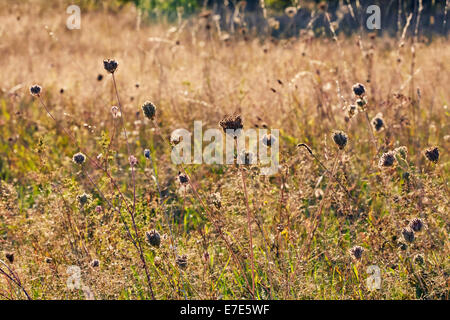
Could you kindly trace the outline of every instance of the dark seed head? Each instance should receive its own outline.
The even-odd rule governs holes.
[[[365,249],[360,246],[355,246],[349,250],[350,255],[355,259],[358,260],[360,260]]]
[[[5,256],[10,263],[13,263],[14,261],[14,253],[5,253]]]
[[[85,193],[82,194],[77,196],[77,199],[81,206],[85,205],[88,201],[89,200],[89,196]]]
[[[244,150],[241,154],[239,164],[248,165],[252,164],[255,162],[254,155],[252,152],[246,151]]]
[[[276,141],[276,139],[273,135],[269,134],[265,134],[262,139],[263,144],[269,147],[273,145]]]
[[[176,264],[181,268],[183,268],[183,269],[187,267],[187,256],[185,255],[181,255],[183,256],[177,256],[176,260]]]
[[[102,81],[103,79],[103,75],[102,74],[98,74],[97,79],[97,81]]]
[[[95,268],[95,267],[99,267],[100,263],[98,259],[93,259],[90,263],[91,266]]]
[[[337,131],[333,133],[333,140],[338,146],[341,151],[346,146],[348,139],[347,135],[342,131]]]
[[[42,88],[38,85],[34,85],[30,87],[30,91],[31,95],[36,96],[40,96],[40,95]]]
[[[103,61],[104,66],[105,70],[109,72],[110,73],[114,73],[116,70],[118,66],[118,62],[113,59],[107,59]]]
[[[227,133],[227,130],[236,130],[243,129],[243,125],[241,116],[239,115],[229,115],[231,116],[227,116],[219,122],[219,124],[222,128],[225,133]]]
[[[83,153],[79,152],[74,155],[72,159],[75,163],[80,165],[84,163],[86,159],[86,157]]]
[[[182,185],[186,185],[189,181],[189,179],[187,175],[188,174],[186,174],[179,172],[178,177],[179,181]]]
[[[144,152],[144,156],[148,159],[150,159],[150,150],[149,149],[145,149]]]
[[[153,120],[156,114],[156,106],[151,102],[147,101],[142,105],[142,109],[145,116],[146,117],[151,120]]]
[[[427,159],[432,162],[437,163],[439,159],[439,151],[438,147],[432,147],[427,149],[426,149],[424,153]]]
[[[389,151],[389,152],[383,154],[380,159],[379,162],[379,166],[380,168],[385,167],[390,167],[394,165],[395,161],[395,154],[393,151]]]
[[[377,114],[372,120],[372,125],[375,130],[376,131],[380,131],[384,126],[384,121],[381,115],[382,114]]]
[[[146,239],[147,241],[151,246],[158,247],[160,246],[161,240],[160,234],[155,230],[151,230],[146,232]]]
[[[356,84],[352,87],[353,91],[356,96],[361,96],[365,94],[365,88],[363,84],[359,83]]]
[[[404,239],[408,242],[413,242],[415,238],[414,231],[412,228],[408,227],[402,229],[402,235]]]
[[[424,224],[422,220],[419,218],[415,218],[410,221],[409,226],[414,232],[419,232],[424,228]]]
[[[424,264],[425,260],[422,254],[419,254],[415,255],[413,259],[414,263],[420,265]]]

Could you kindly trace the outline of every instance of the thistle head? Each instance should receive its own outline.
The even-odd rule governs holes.
[[[152,102],[146,101],[141,107],[145,117],[146,117],[151,120],[153,120],[156,114],[156,107]]]
[[[424,229],[425,225],[423,221],[419,218],[415,218],[410,221],[409,226],[414,232],[419,232]]]
[[[344,149],[347,144],[348,140],[348,138],[346,134],[342,131],[335,131],[332,136],[335,143],[341,150]]]
[[[375,131],[380,131],[384,126],[384,121],[381,113],[379,113],[372,119],[371,123]]]
[[[103,60],[104,69],[108,72],[112,74],[115,72],[118,66],[118,64],[116,60],[112,59],[107,59]]]
[[[77,199],[80,205],[83,206],[89,201],[89,195],[88,195],[85,193],[82,194],[77,196]]]
[[[187,185],[189,181],[189,176],[188,178],[187,174],[179,172],[178,177],[178,179],[181,185]]]
[[[7,260],[11,263],[15,262],[14,261],[14,257],[15,259],[14,253],[10,252],[6,252],[8,253],[5,253],[5,256]]]

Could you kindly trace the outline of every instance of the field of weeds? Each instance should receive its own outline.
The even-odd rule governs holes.
[[[296,38],[266,38],[240,33],[231,34],[210,25],[208,16],[168,24],[136,23],[136,10],[130,4],[119,10],[83,8],[81,30],[67,29],[65,6],[38,1],[11,2],[0,10],[0,299],[448,299],[450,282],[449,211],[449,160],[450,42],[444,37],[384,37],[366,33],[349,37],[317,37],[307,32]],[[273,175],[260,175],[262,164],[175,164],[171,157],[172,148],[179,142],[171,133],[179,128],[194,132],[194,121],[202,121],[203,129],[262,128],[279,132],[276,142],[273,134],[259,138],[279,144],[278,167]]]

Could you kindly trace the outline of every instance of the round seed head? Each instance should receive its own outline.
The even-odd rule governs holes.
[[[83,206],[89,201],[89,196],[85,193],[82,194],[77,196],[77,199],[80,205]]]
[[[335,131],[333,134],[333,140],[338,146],[340,150],[344,149],[347,143],[348,139],[347,135],[342,131]]]
[[[384,121],[382,117],[381,113],[379,113],[372,119],[371,123],[375,131],[380,131],[384,126]]]
[[[147,101],[142,105],[141,109],[142,108],[145,118],[146,117],[151,120],[153,120],[156,114],[156,106],[151,102]]]
[[[103,61],[103,64],[106,71],[110,73],[114,73],[116,70],[118,66],[118,64],[116,60],[112,59],[107,59]]]
[[[82,165],[85,161],[86,160],[86,156],[83,153],[79,152],[75,154],[74,154],[72,159],[74,163],[79,164],[77,165]]]
[[[424,225],[425,226],[423,222],[420,218],[415,218],[410,221],[409,226],[414,232],[419,232],[424,229]]]
[[[155,230],[151,230],[146,232],[146,240],[151,246],[158,247],[160,246],[161,240],[160,234]]]
[[[388,152],[383,154],[380,159],[379,162],[379,167],[382,168],[392,167],[394,165],[395,161],[395,152],[391,151]]]
[[[219,122],[219,124],[222,128],[225,133],[227,133],[227,130],[236,130],[243,129],[243,125],[241,116],[239,115],[229,115],[231,116],[227,116]]]
[[[100,263],[98,259],[93,259],[90,263],[91,267],[95,267],[93,268],[99,267]]]
[[[42,88],[38,85],[34,85],[30,87],[30,92],[32,96],[40,96],[40,94],[42,90]]]
[[[404,239],[408,242],[413,242],[415,238],[414,231],[412,228],[408,227],[402,229],[402,235]]]
[[[6,253],[5,252],[5,256],[7,260],[11,263],[15,262],[14,261],[14,253],[10,252]]]
[[[353,259],[360,260],[365,249],[360,246],[355,246],[349,250],[349,252]]]
[[[145,149],[144,152],[144,156],[148,159],[150,159],[150,154],[151,156],[150,151],[149,149]]]
[[[363,96],[365,93],[365,88],[363,84],[359,83],[356,84],[352,87],[353,91],[356,96]]]
[[[180,172],[179,171],[178,178],[179,182],[183,185],[184,185],[188,184],[189,180],[188,176],[186,176],[188,175]]]
[[[427,159],[432,162],[437,163],[439,159],[439,151],[438,147],[432,147],[427,149],[426,149],[424,153]]]
[[[183,268],[183,269],[187,267],[187,256],[185,255],[181,255],[183,256],[177,256],[176,260],[176,264],[181,268]]]

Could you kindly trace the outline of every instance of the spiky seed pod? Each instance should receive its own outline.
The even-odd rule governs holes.
[[[137,165],[138,161],[136,157],[132,155],[130,155],[128,160],[129,160],[130,165],[131,167],[135,167]]]
[[[156,114],[156,106],[151,102],[147,101],[142,105],[141,109],[142,108],[145,118],[146,117],[151,120],[153,120]]]
[[[189,178],[186,174],[179,172],[178,175],[178,179],[181,184],[184,185],[188,184],[189,180]]]
[[[11,263],[14,263],[14,253],[10,252],[6,253],[5,252],[5,256],[7,260]]]
[[[414,231],[413,229],[409,227],[406,227],[402,229],[402,235],[404,239],[408,242],[412,243],[414,241],[415,237]]]
[[[93,259],[90,263],[91,267],[95,267],[93,268],[99,267],[100,263],[101,262],[97,259]]]
[[[158,247],[160,246],[161,240],[160,234],[155,230],[150,230],[152,231],[147,231],[145,235],[146,235],[146,240],[151,246]]]
[[[113,117],[113,118],[117,118],[121,116],[120,109],[116,106],[112,106],[111,109],[111,113]]]
[[[262,143],[266,146],[270,147],[276,142],[276,138],[271,134],[265,134],[262,139]]]
[[[335,131],[332,136],[333,137],[333,141],[337,144],[340,150],[344,149],[348,141],[348,138],[346,134],[342,131]]]
[[[229,115],[231,116],[227,116],[219,122],[219,124],[222,128],[225,133],[227,133],[227,130],[236,130],[243,129],[243,125],[241,116],[239,115]]]
[[[352,89],[355,95],[360,97],[364,95],[365,93],[365,88],[363,84],[359,83],[358,83],[354,85],[353,85]]]
[[[104,68],[107,72],[112,73],[114,73],[116,70],[118,66],[118,64],[116,60],[112,59],[107,59],[103,61]]]
[[[380,168],[384,168],[391,167],[394,165],[395,161],[395,154],[393,151],[389,151],[389,152],[383,154],[380,159],[378,164]]]
[[[79,152],[75,154],[74,154],[72,159],[74,163],[79,164],[77,165],[82,165],[85,161],[86,160],[86,156],[83,153]]]
[[[151,153],[150,155],[150,150],[149,149],[145,149],[144,152],[144,156],[148,159],[150,159]]]
[[[30,87],[30,92],[32,96],[40,96],[42,90],[41,86],[37,85],[34,85]]]
[[[349,251],[349,252],[353,259],[360,260],[365,249],[360,246],[353,246]]]
[[[439,151],[438,147],[432,147],[425,150],[424,153],[427,159],[432,162],[437,163],[439,159]]]
[[[381,113],[379,113],[372,119],[371,123],[375,131],[380,131],[384,126],[384,121]]]
[[[414,232],[420,232],[425,226],[425,225],[421,219],[419,218],[415,218],[410,221],[409,226]]]
[[[186,255],[181,255],[183,256],[177,256],[176,259],[176,263],[179,267],[184,269],[185,268],[187,267],[187,262],[188,264],[187,257]]]

